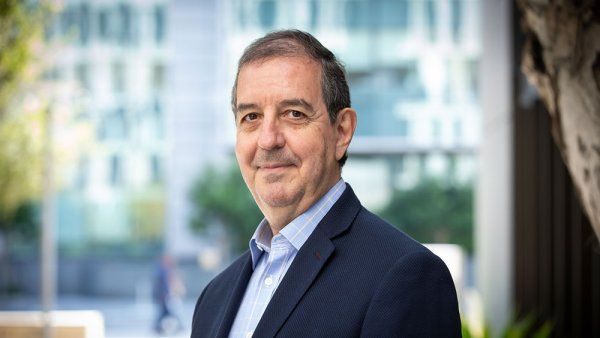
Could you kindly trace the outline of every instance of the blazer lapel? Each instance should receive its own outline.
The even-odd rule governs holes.
[[[349,227],[360,209],[360,203],[348,184],[346,190],[315,229],[300,250],[271,299],[254,332],[255,337],[274,337],[292,312],[302,297],[309,288],[334,251],[335,247],[331,239],[340,234]]]
[[[246,259],[242,266],[234,287],[229,297],[227,307],[226,305],[225,313],[219,326],[217,337],[227,337],[228,335],[242,300],[247,286],[253,271],[251,255],[249,251],[246,254]]]
[[[288,271],[275,292],[254,332],[254,336],[259,337],[273,337],[283,324],[313,281],[331,254],[334,250],[334,246],[321,230],[316,228],[313,233],[298,253]]]

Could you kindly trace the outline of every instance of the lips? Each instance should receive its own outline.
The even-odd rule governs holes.
[[[281,168],[285,168],[290,166],[293,164],[287,163],[271,163],[267,164],[263,164],[258,167],[261,169],[272,170]]]

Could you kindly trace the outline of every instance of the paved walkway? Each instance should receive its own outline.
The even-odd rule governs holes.
[[[90,298],[66,296],[62,296],[57,300],[56,309],[61,310],[95,310],[99,311],[103,314],[105,323],[105,338],[141,338],[158,337],[173,338],[190,337],[191,322],[195,301],[191,299],[184,301],[181,305],[179,310],[180,316],[184,329],[174,335],[157,335],[152,329],[156,314],[156,310],[153,303],[149,301],[142,301],[131,299]],[[38,299],[34,298],[0,298],[0,311],[5,310],[11,311],[26,310],[40,310],[40,303]]]

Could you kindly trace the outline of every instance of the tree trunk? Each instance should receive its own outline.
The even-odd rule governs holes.
[[[584,210],[588,216],[598,238],[600,239],[600,0],[518,0],[519,6],[523,14],[522,24],[526,39],[522,57],[522,69],[530,82],[536,87],[541,98],[547,107],[552,123],[552,134],[575,185]]]

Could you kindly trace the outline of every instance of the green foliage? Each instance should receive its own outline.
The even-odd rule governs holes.
[[[546,322],[541,325],[535,329],[535,321],[533,315],[529,315],[515,322],[511,325],[507,327],[504,331],[502,335],[503,338],[522,338],[526,337],[539,338],[546,338],[551,336],[552,326],[551,322]]]
[[[25,94],[32,94],[27,86],[34,76],[33,68],[35,47],[41,43],[41,34],[43,29],[44,17],[48,8],[39,1],[1,0],[0,5],[0,232],[17,231],[18,225],[22,224],[19,213],[39,196],[41,185],[41,156],[43,147],[41,138],[44,122],[41,108],[34,109],[28,106],[24,99]],[[28,233],[27,229],[21,229],[23,233]]]
[[[41,173],[43,145],[41,135],[36,135],[35,130],[41,130],[43,122],[39,113],[24,114],[18,115],[11,114],[0,119],[0,224],[10,223],[17,209],[23,204],[36,199],[39,195],[41,187]],[[7,228],[0,226],[0,231]]]
[[[425,179],[411,189],[395,191],[389,204],[380,211],[379,215],[410,235],[420,242],[431,243],[439,242],[459,244],[471,253],[473,249],[473,187],[469,185],[448,184],[435,179]]]
[[[38,226],[40,214],[39,205],[36,203],[30,202],[26,202],[17,207],[12,217],[8,220],[4,220],[0,219],[0,230],[7,233],[11,233],[15,237],[20,237],[28,239],[37,238],[39,230]]]
[[[6,114],[13,98],[26,77],[26,73],[31,63],[33,55],[33,44],[39,42],[43,27],[43,16],[45,12],[45,7],[40,4],[33,2],[18,0],[0,0],[0,119]]]
[[[209,167],[204,170],[203,174],[194,186],[191,193],[191,199],[195,207],[191,222],[192,229],[198,232],[206,231],[215,222],[222,224],[232,239],[234,250],[240,252],[247,249],[249,240],[263,216],[256,204],[243,179],[237,165],[232,164],[224,168]]]
[[[137,243],[145,243],[160,242],[163,232],[163,227],[165,216],[165,206],[164,189],[158,186],[153,188],[147,188],[140,191],[132,192],[128,197],[129,207],[129,217],[134,226],[133,231],[133,235]]]
[[[521,319],[509,323],[503,330],[499,337],[504,338],[524,338],[528,337],[535,338],[549,338],[552,334],[552,325],[550,322],[546,322],[536,327],[534,317],[532,314]],[[492,336],[490,325],[486,323],[480,330],[468,326],[466,320],[462,320],[462,325],[461,329],[463,338],[492,338]]]

